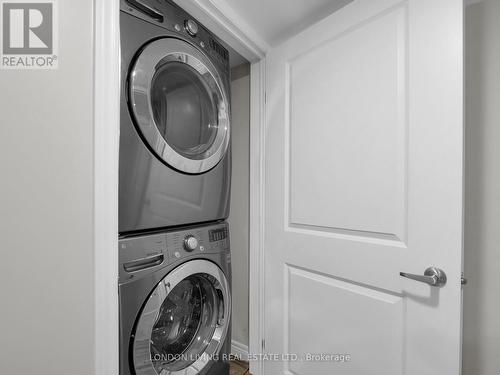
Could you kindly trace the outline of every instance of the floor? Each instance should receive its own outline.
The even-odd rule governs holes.
[[[230,362],[230,375],[250,375],[248,362],[238,361],[240,360],[235,360]]]

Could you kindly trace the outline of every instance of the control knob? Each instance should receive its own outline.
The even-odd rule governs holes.
[[[185,28],[188,33],[193,37],[197,35],[199,29],[197,23],[191,19],[189,19],[185,21]]]
[[[185,237],[184,242],[184,246],[185,250],[190,251],[191,251],[195,250],[198,246],[198,240],[193,235],[189,235]]]

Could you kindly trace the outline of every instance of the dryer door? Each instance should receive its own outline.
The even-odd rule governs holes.
[[[149,147],[159,158],[172,167],[183,172],[194,174],[206,172],[218,164],[227,151],[230,130],[228,94],[218,71],[205,54],[187,42],[173,38],[164,38],[152,42],[143,49],[132,68],[129,80],[131,110],[138,130]]]
[[[178,267],[171,272],[158,284],[149,297],[137,321],[132,346],[134,367],[137,375],[164,375],[197,374],[218,354],[224,342],[230,321],[231,301],[228,282],[222,270],[213,263],[205,260],[192,260]]]

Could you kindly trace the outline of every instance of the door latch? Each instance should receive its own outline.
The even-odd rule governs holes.
[[[468,281],[466,277],[465,279],[464,272],[462,272],[461,275],[461,284],[462,286],[466,285]]]

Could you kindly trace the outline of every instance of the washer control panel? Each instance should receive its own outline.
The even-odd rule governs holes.
[[[229,228],[228,223],[224,222],[208,226],[198,227],[191,227],[165,232],[123,238],[119,240],[119,249],[120,279],[124,278],[129,279],[132,275],[141,271],[159,268],[177,261],[185,257],[192,256],[197,254],[229,252]]]

